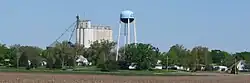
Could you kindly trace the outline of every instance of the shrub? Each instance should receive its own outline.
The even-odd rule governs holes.
[[[107,60],[107,62],[106,60],[104,64],[100,64],[101,71],[109,71],[107,72],[113,71],[117,71],[119,68],[118,62],[113,60]]]
[[[125,61],[118,61],[118,66],[119,64],[120,69],[124,69],[125,70],[129,69],[129,64]]]
[[[60,59],[56,59],[55,63],[53,64],[53,68],[57,69],[61,69],[62,67],[62,61]]]

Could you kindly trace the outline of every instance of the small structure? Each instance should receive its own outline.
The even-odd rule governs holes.
[[[129,66],[129,69],[136,69],[136,65],[137,64],[133,63]]]
[[[216,71],[227,71],[228,69],[228,67],[224,66],[213,66],[213,69]]]
[[[184,70],[184,67],[183,66],[173,65],[172,66],[168,66],[167,69],[178,70]]]
[[[237,63],[237,67],[239,71],[243,71],[245,66],[246,65],[245,60],[240,60],[238,64]]]
[[[29,59],[28,61],[28,65],[30,66],[31,65],[31,61]]]
[[[163,66],[158,64],[157,64],[154,69],[163,69]]]
[[[44,60],[42,61],[41,62],[41,66],[46,66],[47,64],[48,63]]]
[[[76,62],[78,66],[82,65],[80,66],[90,65],[90,64],[87,59],[88,58],[83,57],[83,55],[79,55],[78,60],[77,58]]]
[[[244,69],[245,64],[246,66],[245,60],[240,60],[236,62],[236,58],[235,61],[235,63],[228,68],[227,73],[234,74],[238,74],[239,71],[243,71]]]
[[[161,64],[161,60],[158,60],[156,66],[155,65],[154,69],[163,69],[163,66]]]

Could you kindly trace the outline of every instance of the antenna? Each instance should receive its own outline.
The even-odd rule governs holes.
[[[79,45],[80,44],[79,37],[80,39],[79,35],[80,37],[79,31],[80,33],[79,28],[79,23],[80,19],[78,13],[76,16],[76,39],[75,37],[76,41],[76,45]]]
[[[79,20],[79,15],[77,13],[76,18],[76,26],[77,24],[76,28],[79,28],[79,25],[78,27],[79,23],[80,19]]]

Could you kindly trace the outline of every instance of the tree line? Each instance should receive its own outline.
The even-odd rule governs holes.
[[[84,56],[88,61],[92,63],[92,66],[96,66],[102,70],[107,71],[122,69],[127,69],[131,64],[136,65],[136,69],[141,70],[149,70],[153,68],[157,65],[167,66],[176,65],[181,66],[185,68],[189,68],[192,70],[200,70],[200,66],[204,66],[206,70],[211,70],[211,65],[220,65],[230,67],[235,61],[244,60],[250,65],[250,52],[239,52],[232,54],[222,50],[216,49],[210,51],[207,47],[201,46],[197,46],[191,49],[187,49],[182,44],[178,44],[171,46],[169,52],[160,52],[158,48],[150,44],[138,43],[137,44],[133,43],[120,48],[119,53],[119,58],[116,62],[116,47],[117,43],[106,40],[102,40],[93,42],[89,48],[84,48],[83,46],[70,44],[69,41],[58,42],[55,46],[45,49],[40,48],[36,46],[23,46],[18,44],[7,47],[5,44],[0,44],[0,65],[10,67],[26,67],[27,69],[36,68],[41,66],[44,64],[41,62],[46,62],[46,68],[51,69],[56,69],[61,68],[59,69],[76,68],[76,59],[78,59],[80,55]]]

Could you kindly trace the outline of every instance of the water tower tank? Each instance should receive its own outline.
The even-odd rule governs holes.
[[[129,10],[124,10],[126,11],[122,11],[120,15],[120,20],[124,23],[128,23],[128,18],[131,24],[132,21],[133,23],[135,16],[134,18],[134,13],[133,12]]]

